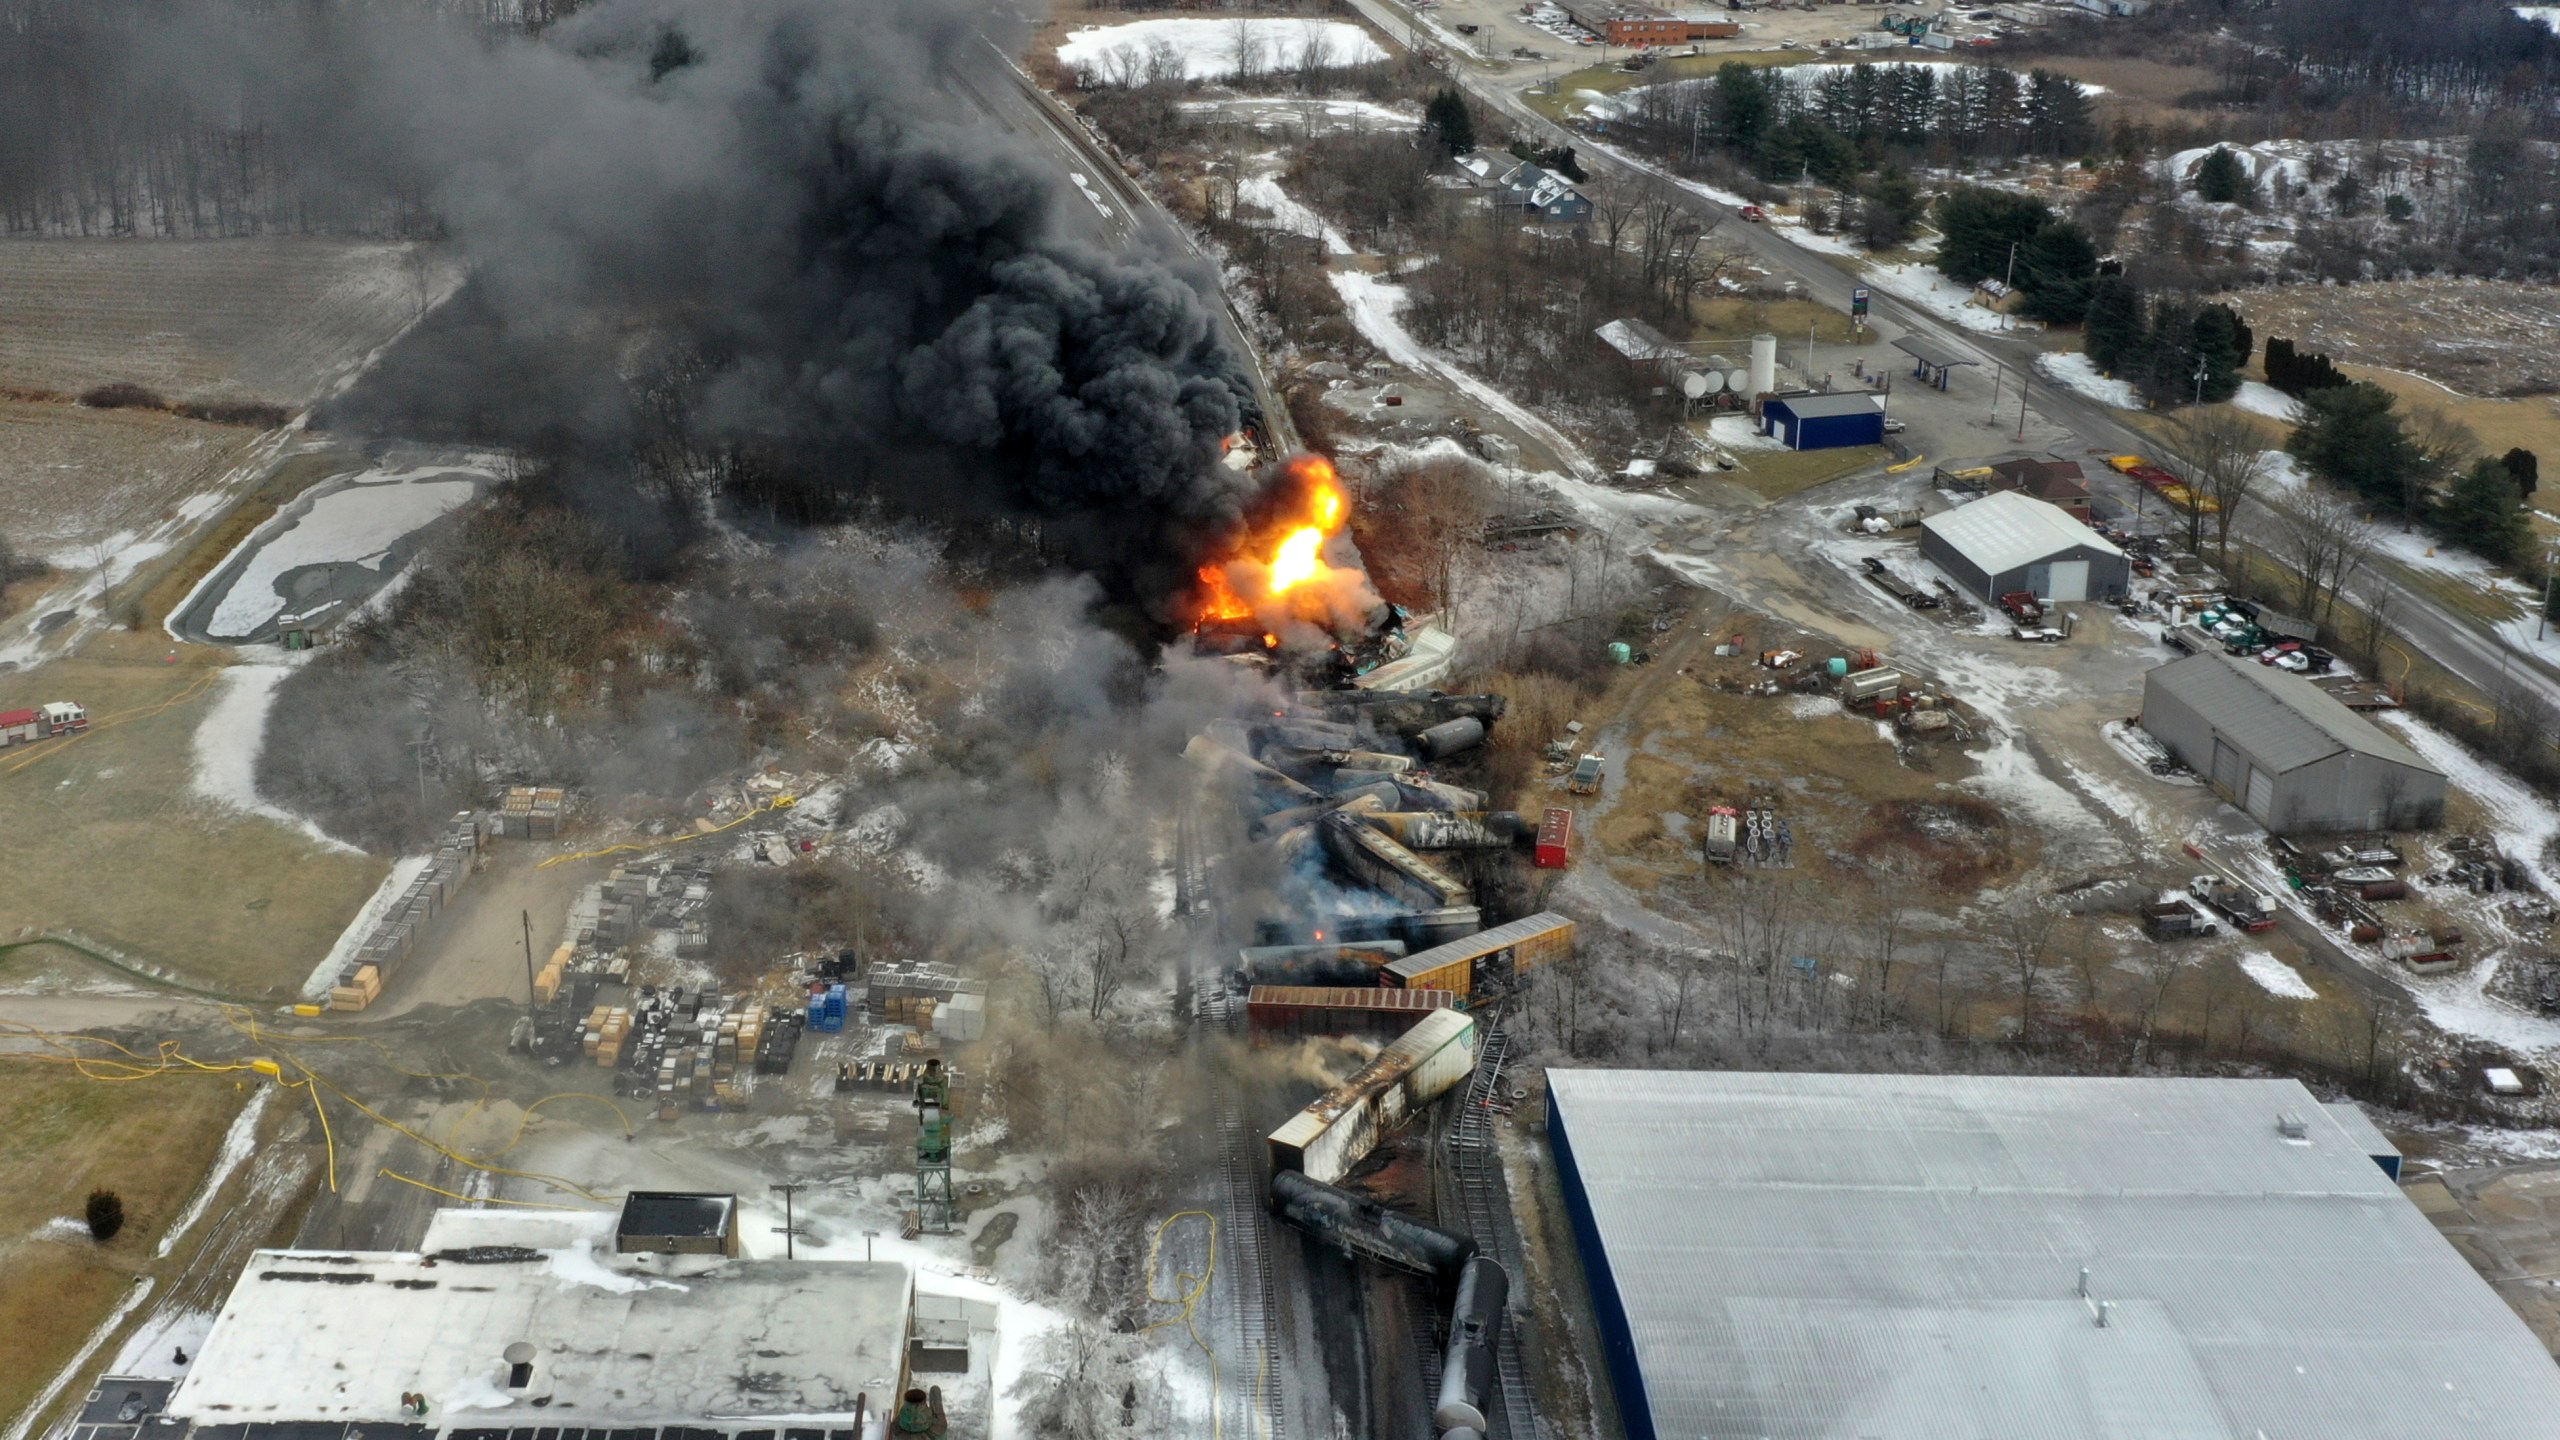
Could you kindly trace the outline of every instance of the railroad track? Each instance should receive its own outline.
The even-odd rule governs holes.
[[[1478,1066],[1445,1139],[1456,1196],[1469,1233],[1476,1239],[1480,1251],[1497,1260],[1512,1277],[1515,1302],[1522,1294],[1524,1270],[1494,1127],[1497,1105],[1508,1107],[1504,1077],[1510,1045],[1496,1014],[1484,1028]],[[1503,1325],[1499,1343],[1499,1419],[1494,1433],[1508,1440],[1542,1440],[1543,1433],[1524,1379],[1516,1322]]]
[[[1212,1067],[1213,1108],[1222,1181],[1221,1211],[1225,1258],[1235,1297],[1233,1331],[1236,1340],[1230,1382],[1240,1396],[1247,1421],[1245,1440],[1286,1440],[1288,1433],[1283,1393],[1288,1368],[1275,1341],[1276,1294],[1266,1228],[1257,1140],[1246,1119],[1240,1089],[1232,1076],[1217,1072]],[[1235,1033],[1244,1018],[1231,990],[1216,983],[1200,996],[1199,1029],[1205,1033]]]

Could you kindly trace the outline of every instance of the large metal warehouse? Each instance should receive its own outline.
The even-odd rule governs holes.
[[[2206,652],[2157,667],[2146,675],[2141,725],[2215,790],[2276,834],[2347,830],[2393,830],[2431,827],[2442,820],[2448,780],[2407,746],[2305,679],[2229,655]]]
[[[1762,402],[1762,434],[1780,437],[1788,449],[1803,450],[1882,444],[1884,436],[1884,411],[1876,396],[1862,392],[1776,394]]]
[[[1922,520],[1921,553],[1963,586],[1991,600],[2008,593],[2027,592],[2044,601],[2065,602],[2102,599],[2127,592],[2131,569],[2125,552],[2059,507],[2016,492],[1999,492]]]
[[[1548,1129],[1626,1433],[1635,1440],[1997,1437],[2001,1440],[2253,1439],[2392,1440],[2435,1434],[2494,1440],[2549,1436],[2560,1407],[2560,1373],[2534,1335],[2386,1176],[2362,1139],[2294,1080],[1994,1077],[1551,1070]]]

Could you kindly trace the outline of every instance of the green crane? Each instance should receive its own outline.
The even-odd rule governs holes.
[[[951,1228],[954,1206],[951,1170],[951,1152],[954,1124],[949,1105],[950,1079],[939,1058],[930,1059],[915,1084],[914,1103],[920,1120],[916,1148],[917,1220],[920,1229],[946,1234]]]

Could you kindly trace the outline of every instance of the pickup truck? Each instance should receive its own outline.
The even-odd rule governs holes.
[[[1597,754],[1584,754],[1577,762],[1570,776],[1569,791],[1575,794],[1595,794],[1602,786],[1605,770],[1605,759]]]
[[[2191,878],[2188,887],[2190,894],[2203,901],[2244,931],[2259,932],[2272,928],[2276,922],[2276,903],[2262,892],[2213,874],[2201,874]]]
[[[1739,218],[1747,222],[1756,223],[1766,223],[1767,213],[1763,207],[1756,205],[1744,205],[1736,212]]]
[[[1999,606],[2019,622],[2030,625],[2040,624],[2043,618],[2043,607],[2032,592],[2006,592],[1998,597]]]

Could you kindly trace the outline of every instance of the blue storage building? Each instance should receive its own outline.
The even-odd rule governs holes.
[[[1804,450],[1882,444],[1885,416],[1880,399],[1864,392],[1800,392],[1771,395],[1763,401],[1761,434],[1781,437],[1789,449]]]

